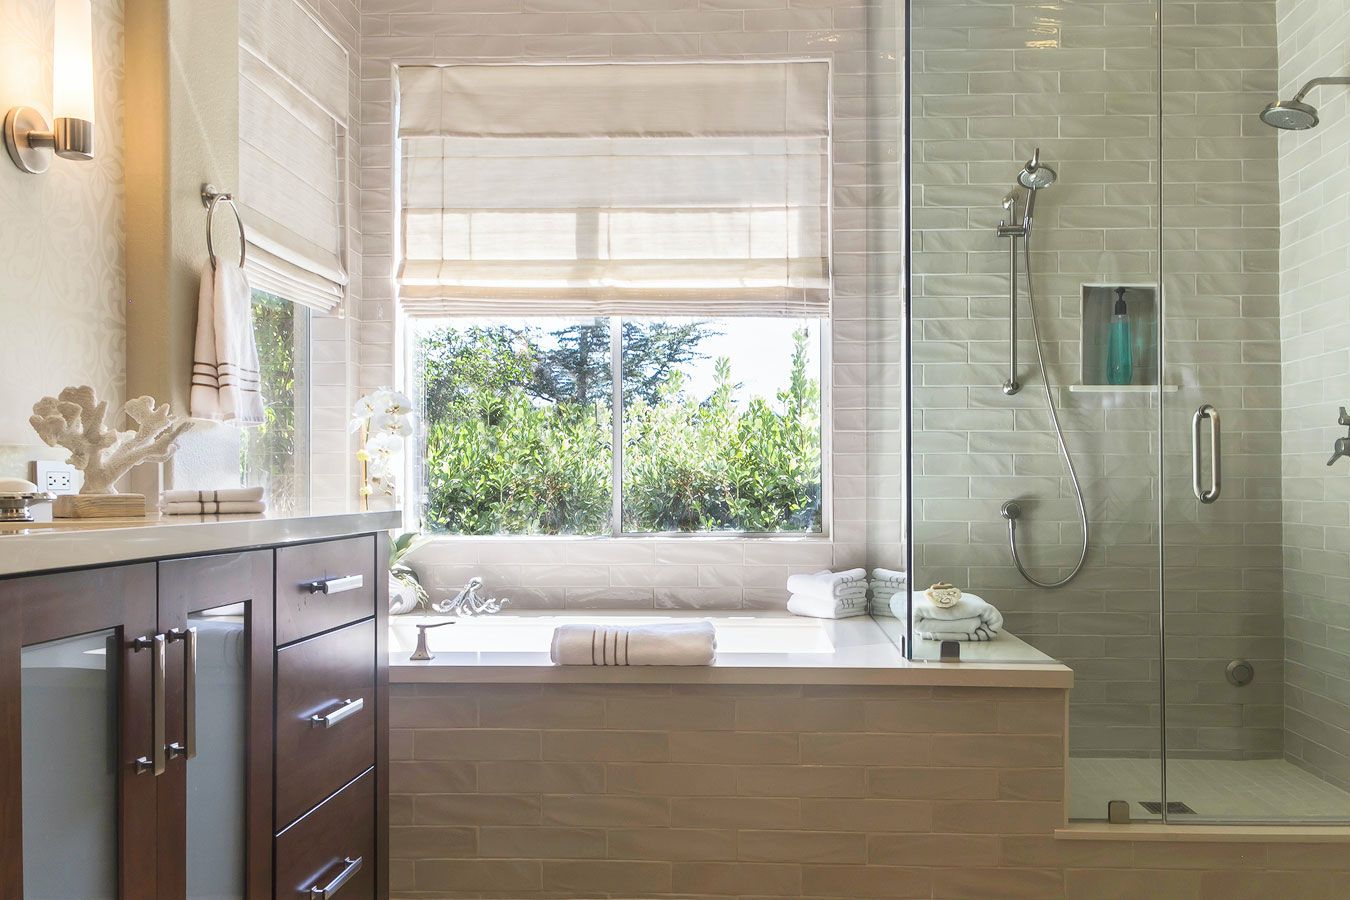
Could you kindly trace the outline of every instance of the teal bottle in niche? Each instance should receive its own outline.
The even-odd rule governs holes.
[[[1127,288],[1119,287],[1115,289],[1116,297],[1113,313],[1108,326],[1107,361],[1107,382],[1112,385],[1129,385],[1133,383],[1132,336],[1127,307],[1124,297]]]

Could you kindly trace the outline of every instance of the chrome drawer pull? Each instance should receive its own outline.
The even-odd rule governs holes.
[[[362,588],[364,583],[363,575],[358,574],[309,582],[303,585],[311,594],[318,593],[328,595],[351,591]]]
[[[144,636],[136,638],[132,645],[134,651],[152,650],[152,755],[138,757],[135,762],[137,774],[149,772],[157,777],[165,773],[167,764],[166,743],[166,699],[165,695],[167,679],[166,634],[157,634],[152,637]]]
[[[184,701],[184,738],[182,742],[170,743],[167,748],[170,759],[182,757],[189,759],[195,758],[197,751],[196,729],[197,709],[198,631],[196,627],[170,629],[167,634],[168,642],[185,641],[183,679]]]
[[[332,897],[360,871],[363,865],[363,857],[358,857],[353,858],[349,857],[344,858],[344,868],[327,884],[323,886],[312,886],[309,893],[312,900],[327,900]]]
[[[364,698],[347,699],[337,710],[321,715],[317,714],[310,717],[311,727],[317,727],[330,728],[335,726],[363,709],[364,705]]]

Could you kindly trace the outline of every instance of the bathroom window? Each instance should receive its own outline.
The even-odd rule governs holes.
[[[428,531],[466,535],[553,534],[598,535],[689,533],[818,533],[822,532],[821,325],[820,320],[759,317],[696,318],[604,317],[587,319],[419,319],[416,323],[412,357],[425,424],[421,469],[423,521]],[[617,386],[613,374],[616,359],[622,371]]]
[[[241,467],[245,484],[263,486],[267,493],[270,511],[284,514],[304,513],[308,510],[309,490],[309,340],[311,311],[306,307],[269,293],[255,290],[253,294],[254,332],[258,350],[261,390],[264,401],[264,421],[262,425],[244,429],[241,451]]]
[[[822,533],[821,333],[831,313],[829,64],[819,60],[747,62],[404,66],[398,68],[399,226],[398,301],[414,324],[412,371],[420,378],[425,399],[424,517],[429,530],[461,534],[515,534]]]

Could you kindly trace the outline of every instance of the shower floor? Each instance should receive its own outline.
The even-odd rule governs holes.
[[[1226,760],[1180,759],[1168,762],[1168,803],[1185,803],[1199,819],[1245,820],[1332,819],[1350,822],[1350,794],[1283,759],[1230,761]],[[1160,761],[1130,758],[1071,758],[1069,762],[1069,815],[1071,819],[1105,820],[1108,800],[1127,799],[1131,804],[1131,817],[1139,821],[1158,818],[1139,804],[1159,800]],[[1173,813],[1170,822],[1183,822],[1191,817]]]

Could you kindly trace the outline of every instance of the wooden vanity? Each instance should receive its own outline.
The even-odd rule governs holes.
[[[206,896],[371,900],[388,896],[387,530],[400,524],[396,513],[281,519],[242,516],[92,529],[35,527],[30,533],[0,535],[0,896],[179,898]]]

